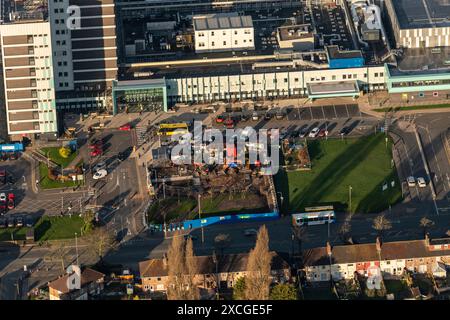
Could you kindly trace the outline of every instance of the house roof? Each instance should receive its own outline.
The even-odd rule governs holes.
[[[331,263],[336,264],[366,262],[372,261],[383,260],[422,258],[435,256],[450,255],[450,246],[441,250],[432,249],[427,244],[426,240],[415,240],[411,241],[386,242],[381,245],[380,257],[378,254],[375,243],[371,244],[341,245],[332,247]],[[326,251],[326,247],[319,247],[305,250],[304,255],[304,266],[328,265],[330,261]],[[435,242],[431,241],[432,246]]]
[[[89,268],[86,268],[82,271],[81,276],[81,285],[82,287],[89,284],[90,283],[97,281],[105,277],[103,276],[106,276],[102,273]],[[56,290],[62,293],[62,294],[70,292],[67,286],[67,280],[70,274],[66,274],[53,281],[49,282],[48,287]]]
[[[235,254],[225,255],[221,257],[218,257],[218,273],[237,272],[242,272],[246,270],[249,253],[241,253],[239,254]],[[168,276],[168,268],[164,263],[164,259],[151,259],[139,263],[140,277],[157,277]],[[212,256],[197,256],[196,258],[198,271],[197,274],[211,274],[216,272],[216,266]],[[273,256],[271,264],[272,270],[280,270],[289,268],[289,264],[278,254],[275,252],[270,252]]]

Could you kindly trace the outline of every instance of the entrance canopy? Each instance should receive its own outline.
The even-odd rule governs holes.
[[[163,111],[167,111],[167,92],[165,79],[148,79],[144,80],[114,81],[113,84],[112,94],[113,100],[114,114],[121,112],[130,112]]]
[[[359,87],[357,81],[343,81],[341,82],[328,82],[312,83],[308,83],[307,86],[308,97],[314,99],[319,98],[342,97],[355,97],[359,96]]]

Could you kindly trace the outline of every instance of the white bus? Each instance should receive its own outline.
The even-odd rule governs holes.
[[[308,212],[292,214],[292,222],[294,226],[315,225],[317,225],[329,223],[334,223],[335,221],[335,212],[331,210],[327,211]]]

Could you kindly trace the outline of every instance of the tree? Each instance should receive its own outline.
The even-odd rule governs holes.
[[[246,281],[245,298],[249,300],[266,300],[269,298],[270,276],[272,255],[269,250],[269,238],[267,228],[263,225],[258,232],[255,248],[251,250],[250,254],[249,254],[247,266],[248,274]]]
[[[229,246],[231,242],[231,238],[229,234],[218,234],[214,239],[214,243],[217,249],[220,250],[220,254],[223,255],[224,251],[224,249],[228,247]]]
[[[67,158],[71,155],[72,151],[69,147],[66,146],[64,147],[59,148],[58,153],[59,151],[59,155],[63,158]]]
[[[270,292],[270,300],[297,300],[298,296],[297,291],[297,287],[291,284],[278,284],[272,288]]]
[[[424,236],[425,236],[429,228],[432,228],[430,227],[434,226],[434,222],[431,220],[425,217],[422,217],[419,223],[420,227],[424,228],[423,229]]]
[[[340,237],[343,242],[347,242],[347,241],[349,238],[351,230],[351,225],[349,221],[345,221],[341,226],[338,232]]]
[[[194,254],[193,247],[193,242],[190,237],[187,241],[185,251],[185,261],[187,273],[186,277],[187,287],[187,294],[186,298],[190,300],[198,300],[199,298],[198,289],[194,282],[194,278],[197,273],[197,261]]]
[[[93,211],[91,210],[87,210],[89,211],[85,211],[83,215],[83,219],[84,223],[81,232],[82,234],[80,235],[84,235],[91,231],[93,228],[93,221],[95,217],[95,215]]]
[[[105,254],[109,251],[115,248],[116,243],[114,235],[105,228],[96,228],[88,235],[86,239],[88,243],[88,250],[94,254],[102,261]]]
[[[65,265],[65,259],[68,255],[68,249],[64,243],[60,242],[59,244],[53,252],[54,252],[54,254],[61,262],[62,273],[64,273],[66,272]]]
[[[297,240],[298,244],[298,251],[300,255],[302,252],[302,243],[306,240],[308,236],[307,233],[307,229],[303,227],[299,226],[294,226],[292,229],[294,235]]]
[[[171,244],[167,253],[167,261],[168,269],[169,285],[167,289],[167,296],[168,300],[185,300],[184,276],[186,273],[184,259],[185,256],[184,251],[184,240],[179,232],[175,232]]]
[[[233,300],[245,300],[246,281],[245,277],[239,277],[235,282],[233,288]]]
[[[373,220],[373,223],[372,228],[376,230],[378,233],[381,238],[384,230],[388,230],[392,228],[392,225],[390,221],[383,214],[378,216]]]

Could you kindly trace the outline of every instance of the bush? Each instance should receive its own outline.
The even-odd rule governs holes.
[[[60,156],[63,158],[67,159],[70,155],[71,155],[72,151],[69,147],[61,147],[58,151]]]
[[[239,278],[238,278],[233,287],[233,294],[232,299],[235,300],[245,300],[245,287],[246,289],[245,281],[245,277],[241,277]]]
[[[271,289],[270,294],[270,299],[273,300],[297,300],[298,295],[297,294],[297,289],[294,285],[288,284],[277,284]]]

